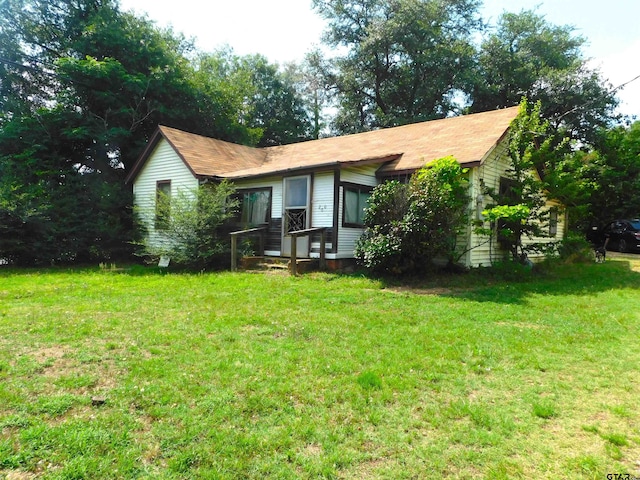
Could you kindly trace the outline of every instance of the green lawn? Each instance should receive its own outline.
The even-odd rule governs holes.
[[[140,269],[121,272],[94,270],[0,270],[0,478],[20,479],[197,478],[390,478],[520,478],[525,479],[606,478],[607,473],[640,473],[640,261],[613,259],[601,265],[576,265],[553,269],[516,283],[475,275],[442,277],[406,288],[356,276],[313,274],[297,277],[264,273],[160,274]]]

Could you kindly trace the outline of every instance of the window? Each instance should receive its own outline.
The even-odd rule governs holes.
[[[267,189],[256,189],[241,191],[239,192],[240,200],[240,220],[243,225],[248,226],[255,226],[268,224],[270,219],[271,193],[271,188]]]
[[[557,235],[558,231],[558,211],[556,208],[552,208],[549,213],[549,235],[550,237],[554,237]]]
[[[517,191],[517,184],[516,180],[508,178],[502,177],[500,179],[499,191],[499,195],[505,199],[501,201],[506,201],[506,205],[513,205],[517,204],[520,197]]]
[[[170,217],[171,209],[171,180],[166,181],[158,181],[156,185],[156,195],[155,218],[155,228],[159,230],[163,230],[167,228]]]
[[[371,194],[370,187],[348,186],[344,186],[343,221],[343,226],[362,227],[364,223],[364,213],[367,206],[367,202]]]

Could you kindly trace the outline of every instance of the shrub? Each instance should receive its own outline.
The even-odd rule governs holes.
[[[593,253],[592,248],[588,241],[581,235],[576,233],[570,233],[559,243],[558,250],[559,258],[564,261],[577,263],[582,262],[588,262],[593,260]]]
[[[176,197],[170,200],[170,215],[163,220],[162,245],[150,244],[148,236],[144,244],[144,254],[154,256],[169,256],[174,263],[187,267],[201,269],[213,266],[219,260],[222,254],[228,251],[228,239],[224,227],[226,222],[235,215],[238,204],[237,200],[233,200],[231,196],[235,191],[233,185],[226,181],[216,184],[207,184],[188,192],[180,191]]]
[[[365,232],[356,244],[355,255],[364,266],[376,272],[400,274],[421,272],[429,269],[436,257],[443,256],[452,261],[456,247],[456,238],[460,230],[467,223],[468,183],[464,176],[464,172],[453,157],[445,157],[418,171],[413,175],[408,185],[393,181],[378,186],[373,192],[364,218]]]

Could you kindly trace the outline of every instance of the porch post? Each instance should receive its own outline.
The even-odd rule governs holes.
[[[291,236],[292,237],[291,244],[290,263],[291,261],[291,272],[293,276],[297,275],[297,236],[292,233]]]
[[[231,237],[231,271],[236,271],[237,269],[237,258],[236,254],[237,248],[237,236],[232,234]]]
[[[321,270],[325,270],[326,268],[326,254],[325,256],[326,250],[325,246],[326,238],[326,232],[324,228],[323,228],[320,233],[321,233],[320,244],[320,257],[319,266]]]

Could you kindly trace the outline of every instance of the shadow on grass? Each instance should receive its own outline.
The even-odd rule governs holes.
[[[626,260],[622,259],[608,260],[602,264],[589,263],[585,264],[565,264],[553,262],[536,265],[533,270],[525,271],[521,269],[514,271],[483,269],[473,270],[465,274],[438,274],[425,278],[397,279],[391,278],[381,279],[384,288],[401,292],[467,299],[478,302],[491,302],[505,304],[515,304],[526,303],[526,299],[534,294],[564,296],[568,295],[589,296],[611,290],[630,289],[640,289],[640,256],[637,260]]]

